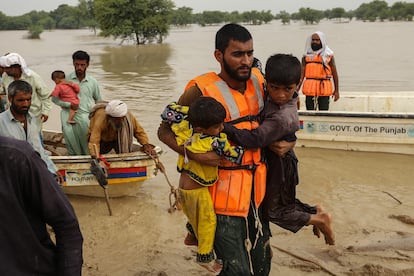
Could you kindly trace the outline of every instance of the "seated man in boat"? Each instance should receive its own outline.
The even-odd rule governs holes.
[[[89,116],[90,122],[88,137],[88,142],[89,150],[92,156],[98,156],[101,154],[109,153],[113,148],[116,153],[128,153],[133,151],[133,138],[135,137],[142,146],[142,151],[149,155],[154,156],[156,155],[153,145],[150,144],[146,133],[132,113],[128,109],[126,104],[119,100],[113,100],[108,103],[106,102],[98,102],[92,109]]]

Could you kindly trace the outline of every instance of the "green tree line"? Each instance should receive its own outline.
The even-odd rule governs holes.
[[[386,21],[412,21],[414,14],[414,3],[398,2],[389,7],[386,1],[375,0],[369,3],[361,4],[357,9],[346,11],[341,7],[325,10],[318,10],[306,7],[302,7],[296,12],[290,14],[284,10],[276,14],[272,14],[270,10],[240,12],[236,11],[229,12],[219,11],[204,11],[200,13],[194,13],[190,7],[176,7],[171,0],[79,0],[78,6],[70,6],[65,4],[59,5],[56,9],[49,12],[34,10],[19,16],[8,16],[0,11],[0,30],[28,30],[33,37],[38,37],[43,30],[92,28],[95,32],[98,28],[102,36],[111,36],[124,40],[133,40],[138,44],[142,44],[154,42],[161,43],[168,34],[170,26],[183,26],[191,24],[198,24],[203,26],[231,22],[256,25],[265,24],[275,19],[280,20],[284,24],[289,24],[291,20],[302,21],[306,24],[317,24],[321,19],[338,20]]]

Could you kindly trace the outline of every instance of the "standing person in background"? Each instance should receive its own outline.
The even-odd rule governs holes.
[[[2,62],[4,62],[6,74],[3,74],[2,82],[4,91],[7,92],[9,84],[16,80],[23,80],[27,82],[31,85],[33,90],[30,111],[33,115],[35,119],[40,131],[42,130],[42,123],[47,121],[52,106],[51,101],[49,98],[50,91],[47,87],[42,79],[37,73],[30,69],[28,67],[23,57],[16,53],[10,53],[5,55]]]
[[[223,260],[223,267],[220,275],[238,276],[263,275],[268,275],[270,271],[271,251],[269,241],[270,233],[269,224],[262,219],[262,211],[261,204],[264,197],[266,182],[266,167],[263,161],[260,148],[246,150],[240,165],[221,158],[213,152],[195,154],[187,152],[189,159],[214,166],[219,164],[218,181],[211,187],[210,192],[217,217],[217,223],[214,247],[218,259]],[[256,129],[259,125],[258,116],[264,105],[264,77],[257,68],[252,68],[254,56],[253,40],[249,31],[241,25],[235,24],[225,24],[216,34],[214,55],[220,66],[220,73],[210,72],[195,78],[187,84],[185,91],[179,99],[178,104],[190,106],[192,102],[202,96],[209,96],[214,98],[226,108],[226,122],[232,122],[237,128]],[[184,155],[184,147],[178,145],[173,132],[167,123],[161,123],[158,132],[159,139],[179,154]],[[292,143],[283,143],[278,145],[278,150],[282,154],[292,147]]]
[[[77,95],[80,91],[79,85],[75,83],[67,82],[65,79],[65,73],[59,70],[55,70],[57,71],[52,72],[51,77],[53,81],[54,81],[56,85],[50,96],[59,98],[63,101],[71,103],[69,111],[69,117],[67,122],[70,124],[75,124],[74,117],[76,113],[79,106],[80,101]]]
[[[0,137],[0,217],[1,221],[0,228],[0,275],[50,275],[81,276],[83,260],[82,253],[82,247],[83,239],[77,218],[72,206],[61,188],[56,185],[55,181],[38,154],[27,142],[5,137]],[[47,228],[47,224],[53,229],[54,239],[51,238]]]
[[[67,76],[67,81],[79,84],[80,88],[80,92],[78,95],[80,102],[78,110],[74,118],[77,124],[72,124],[68,123],[70,109],[75,107],[73,103],[65,102],[56,98],[52,98],[52,101],[56,104],[62,107],[61,114],[61,118],[62,130],[67,147],[69,155],[89,155],[88,142],[87,137],[89,129],[89,114],[92,108],[97,102],[102,100],[101,94],[97,80],[86,73],[90,60],[89,54],[84,51],[76,51],[72,56],[73,64],[75,71],[71,73]]]
[[[306,110],[329,110],[330,95],[336,102],[339,98],[339,84],[338,75],[332,50],[328,47],[324,33],[317,31],[309,36],[305,45],[305,51],[302,60],[302,67],[301,80],[299,84],[299,89],[302,85],[302,92],[306,97]],[[332,80],[333,78],[334,88],[332,85]]]

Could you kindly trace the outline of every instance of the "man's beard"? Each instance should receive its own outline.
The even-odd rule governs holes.
[[[81,77],[85,75],[85,71],[80,70],[76,70],[78,71],[75,71],[77,77],[80,77],[81,75]]]
[[[241,76],[238,74],[237,69],[235,70],[232,69],[226,61],[224,57],[223,58],[223,64],[225,72],[232,78],[238,81],[248,81],[246,80],[250,79],[251,73],[251,67],[248,69],[250,69],[248,75],[246,76]]]
[[[14,105],[12,104],[10,107],[12,111],[16,114],[25,115],[27,115],[29,111],[29,107],[28,109],[24,109],[18,108]]]
[[[311,47],[313,51],[317,51],[322,48],[322,44],[314,43],[313,44],[312,42]]]

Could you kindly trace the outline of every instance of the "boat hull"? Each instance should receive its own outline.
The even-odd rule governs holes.
[[[117,197],[135,195],[144,181],[153,177],[157,174],[157,169],[154,160],[142,151],[138,151],[140,146],[136,145],[136,151],[130,153],[114,154],[106,154],[102,156],[109,162],[107,191],[110,197]],[[62,184],[65,194],[101,197],[105,196],[102,188],[90,170],[92,160],[90,156],[81,155],[77,156],[58,155],[51,157],[64,181]],[[53,152],[59,152],[59,147],[61,148],[64,143],[59,133],[48,131],[44,131],[44,138],[47,149]],[[162,152],[160,147],[156,146],[155,149],[159,156]]]
[[[297,133],[298,138],[297,142],[297,146],[335,149],[359,151],[383,152],[414,155],[414,114],[406,113],[383,113],[365,112],[359,113],[355,112],[323,111],[299,111],[300,129]]]

